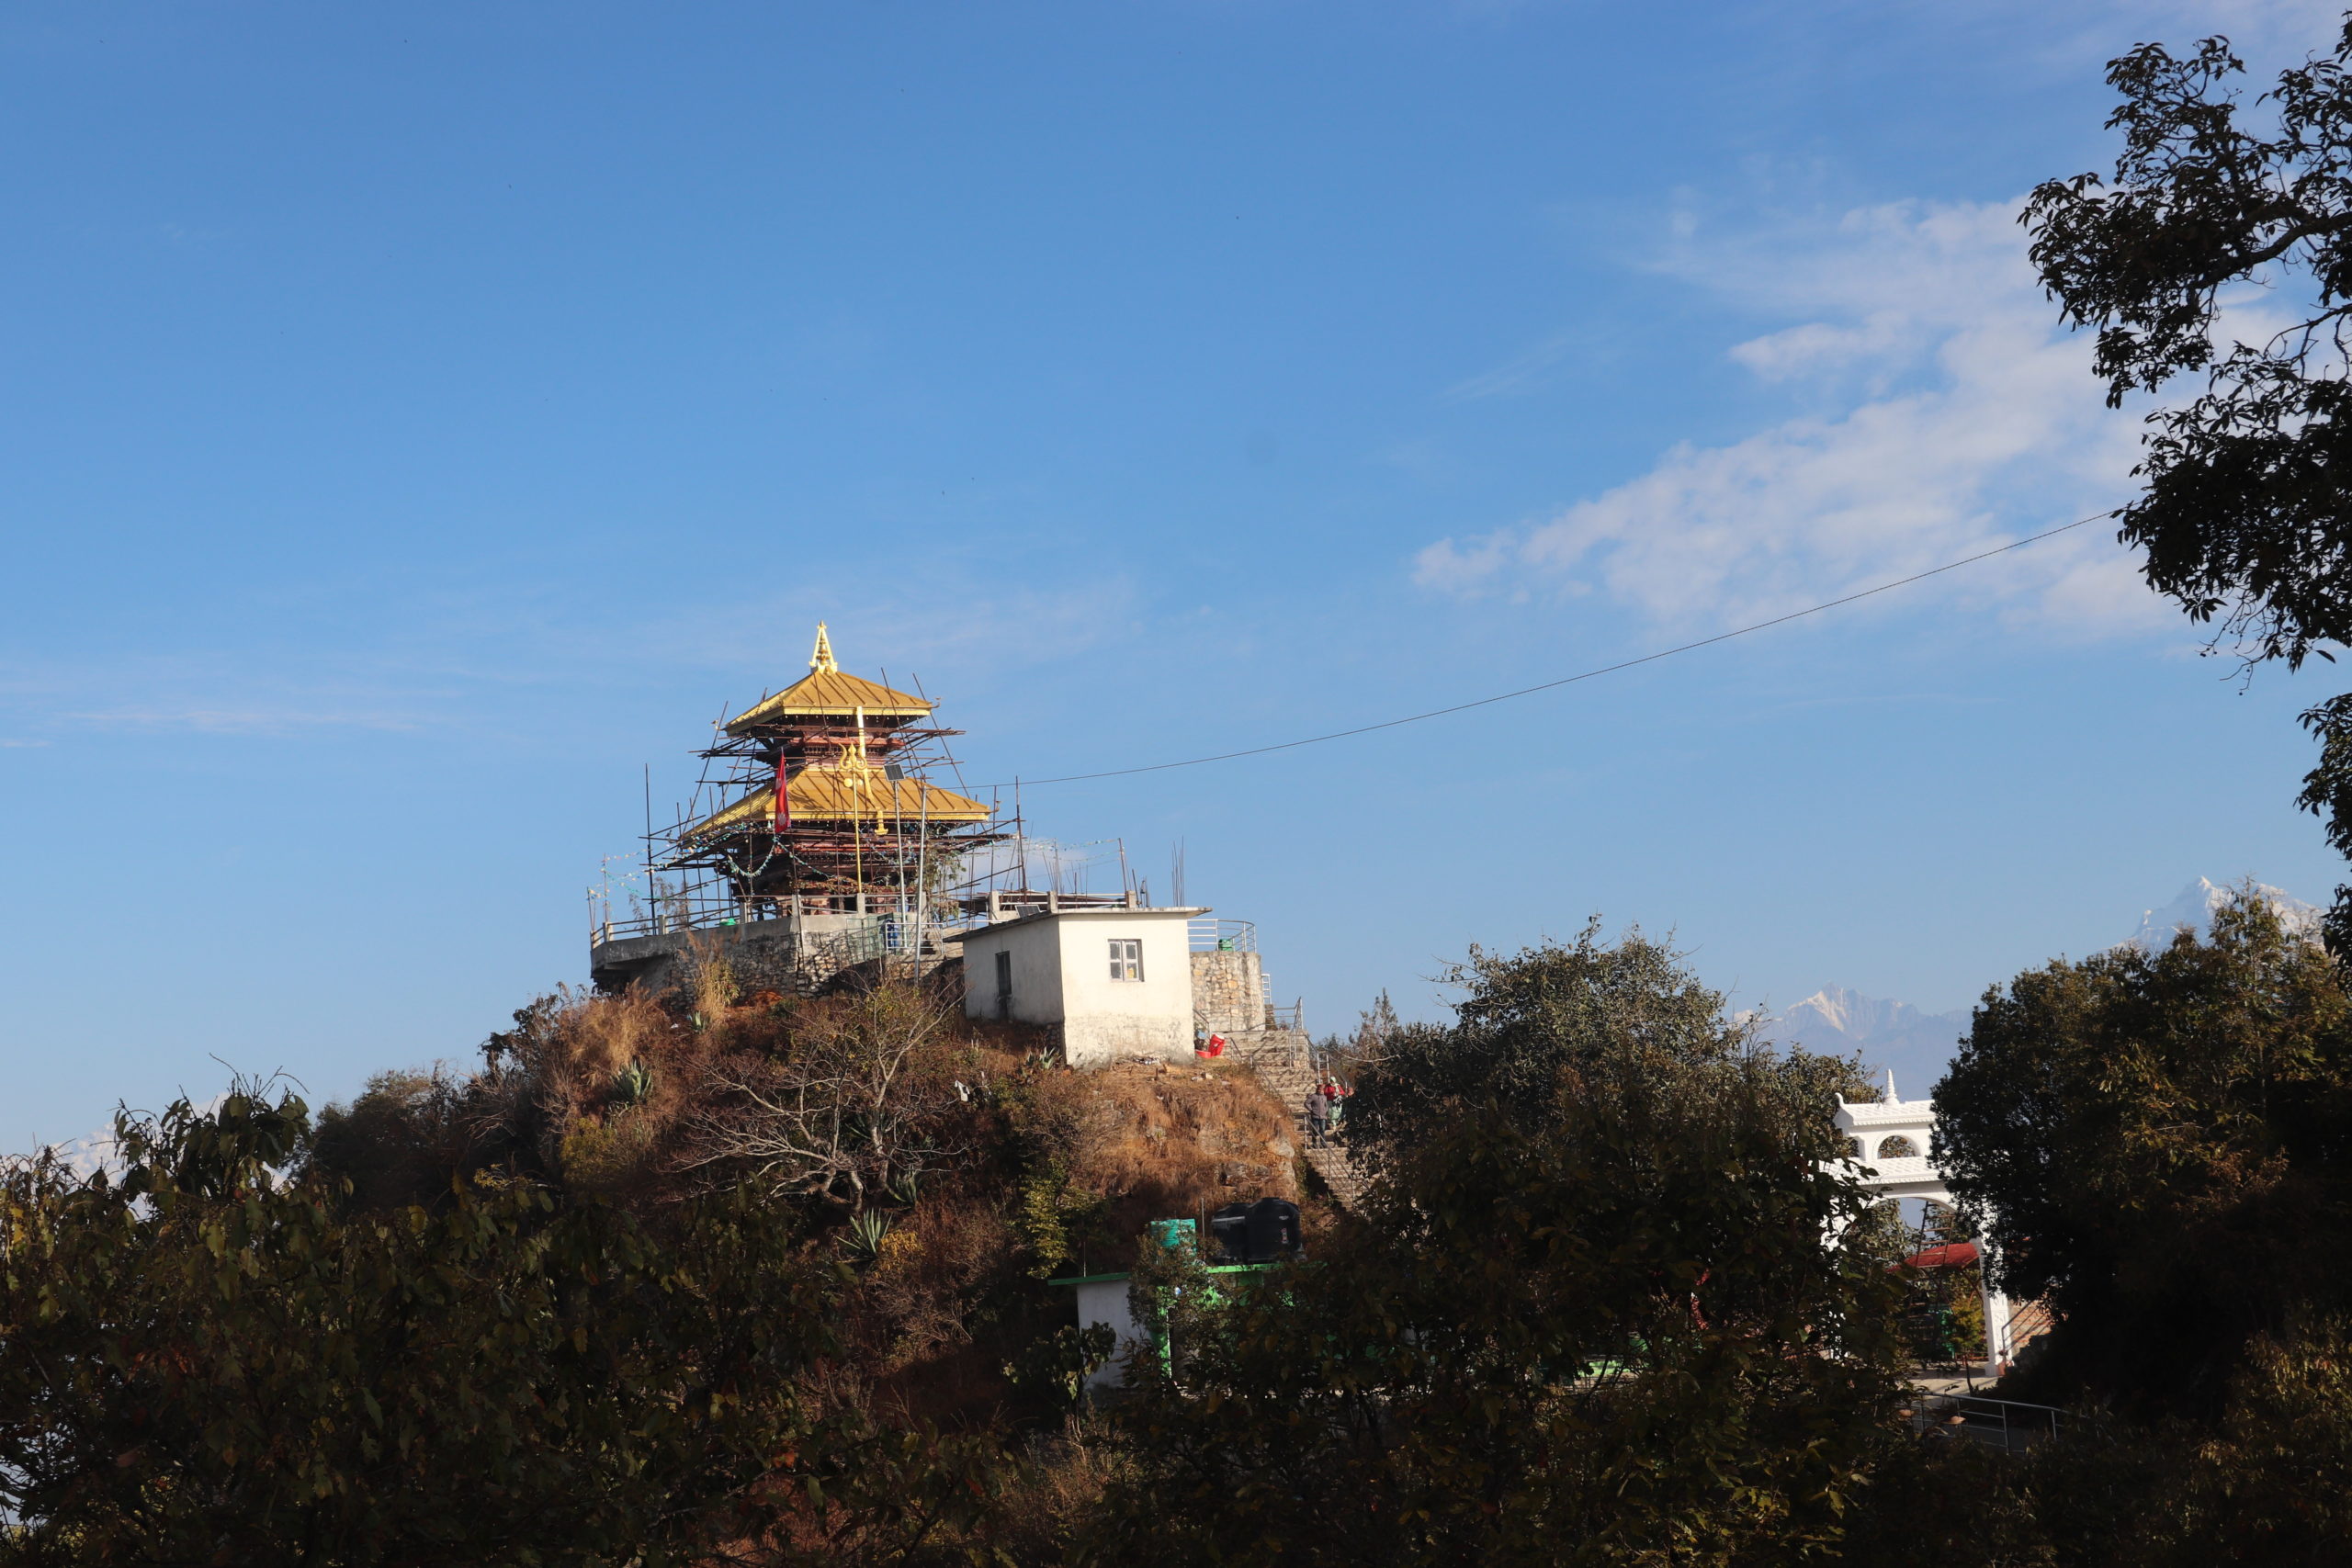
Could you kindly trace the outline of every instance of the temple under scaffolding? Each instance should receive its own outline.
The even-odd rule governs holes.
[[[724,885],[741,917],[753,912],[913,915],[927,893],[943,886],[972,851],[1007,836],[992,829],[990,806],[928,781],[925,767],[951,763],[942,744],[957,732],[933,724],[931,701],[839,670],[821,623],[807,676],[725,722],[706,751],[706,787],[728,804],[673,833],[661,864],[665,871],[705,871]]]
[[[976,854],[1013,836],[989,804],[932,781],[930,773],[956,768],[945,743],[959,731],[937,725],[931,699],[841,671],[821,622],[807,675],[716,726],[692,803],[668,829],[649,829],[645,861],[617,897],[607,879],[592,942],[591,972],[598,986],[614,989],[636,980],[658,984],[693,947],[723,944],[742,983],[803,991],[847,967],[901,955],[918,968],[938,958],[937,936],[963,919]]]
[[[1120,839],[1072,845],[1028,834],[1019,814],[969,791],[930,696],[842,671],[820,622],[807,675],[714,725],[692,795],[657,827],[649,788],[644,850],[591,888],[590,973],[598,988],[666,990],[689,980],[704,961],[723,957],[740,994],[809,994],[848,978],[917,976],[962,957],[965,1007],[972,1016],[1038,1027],[1077,1065],[1134,1056],[1188,1058],[1196,1043],[1229,1039],[1305,1060],[1297,1008],[1275,1008],[1256,950],[1255,928],[1183,903],[1182,851],[1170,863],[1173,904],[1157,904]]]

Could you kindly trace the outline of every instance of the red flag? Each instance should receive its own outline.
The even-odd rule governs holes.
[[[780,753],[776,761],[771,815],[773,829],[779,832],[789,829],[791,824],[785,756]]]

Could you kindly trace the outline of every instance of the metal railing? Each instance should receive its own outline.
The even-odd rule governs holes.
[[[667,906],[625,918],[608,919],[592,926],[591,940],[594,945],[636,937],[669,935],[691,931],[714,932],[784,923],[786,916],[765,906],[744,908],[730,902],[721,908],[704,907],[681,900]]]
[[[1204,917],[1188,919],[1186,922],[1189,947],[1192,952],[1231,952],[1254,953],[1258,951],[1254,922],[1228,920]]]
[[[821,961],[828,968],[840,968],[885,957],[915,956],[936,949],[940,928],[935,924],[919,928],[914,920],[879,915],[862,927],[806,933],[798,939],[798,957],[803,961]]]
[[[892,913],[868,915],[861,925],[805,931],[797,938],[797,944],[811,952],[842,942],[855,946],[866,956],[915,953],[919,942],[925,952],[936,950],[944,936],[967,929],[961,922],[935,918],[921,924],[912,917]],[[733,918],[704,919],[690,922],[674,918],[616,920],[591,931],[591,945],[595,948],[626,937],[678,934],[690,931],[723,936],[742,931],[771,931],[787,928],[785,918],[760,913],[746,922]]]
[[[719,932],[779,925],[790,919],[790,911],[770,901],[742,902],[725,890],[697,889],[671,893],[621,919],[607,911],[592,922],[590,941],[593,947],[627,938],[676,934],[688,931]],[[872,908],[862,919],[875,926],[906,931],[905,943],[911,944],[917,921],[914,912]],[[965,929],[968,922],[957,913],[935,908],[922,930],[933,934]],[[891,951],[912,951],[909,946],[892,946]]]
[[[1907,1408],[1909,1428],[1924,1441],[1965,1440],[2010,1453],[2021,1453],[2031,1445],[2056,1437],[2067,1414],[2057,1407],[1967,1395],[1921,1393]]]

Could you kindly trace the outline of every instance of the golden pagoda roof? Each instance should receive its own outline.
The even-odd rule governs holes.
[[[923,820],[948,825],[986,822],[992,813],[985,804],[917,778],[889,779],[878,769],[820,763],[788,778],[786,785],[793,821],[900,821],[910,825]],[[765,826],[773,817],[774,785],[755,790],[687,829],[681,837],[688,840],[729,828]]]
[[[874,718],[923,717],[930,714],[933,705],[927,700],[857,676],[842,673],[834,660],[825,623],[820,623],[808,675],[726,722],[724,728],[729,735],[800,716],[852,716],[861,712]]]
[[[838,672],[814,672],[728,721],[724,728],[730,734],[802,716],[850,716],[861,710],[869,717],[922,717],[932,712],[932,705],[920,698],[860,677]]]

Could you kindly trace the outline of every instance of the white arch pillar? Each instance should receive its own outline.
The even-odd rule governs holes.
[[[1849,1172],[1858,1168],[1861,1186],[1887,1199],[1917,1198],[1954,1206],[1944,1175],[1930,1160],[1936,1111],[1932,1100],[1905,1100],[1898,1096],[1890,1069],[1881,1100],[1858,1102],[1841,1100],[1833,1124],[1860,1145],[1858,1153],[1841,1164]],[[1980,1263],[1980,1289],[1985,1325],[1987,1371],[1997,1378],[2014,1359],[2010,1303],[2005,1294],[1990,1286],[1990,1269]],[[1891,1136],[1906,1138],[1917,1152],[1912,1156],[1880,1158],[1877,1151]]]

